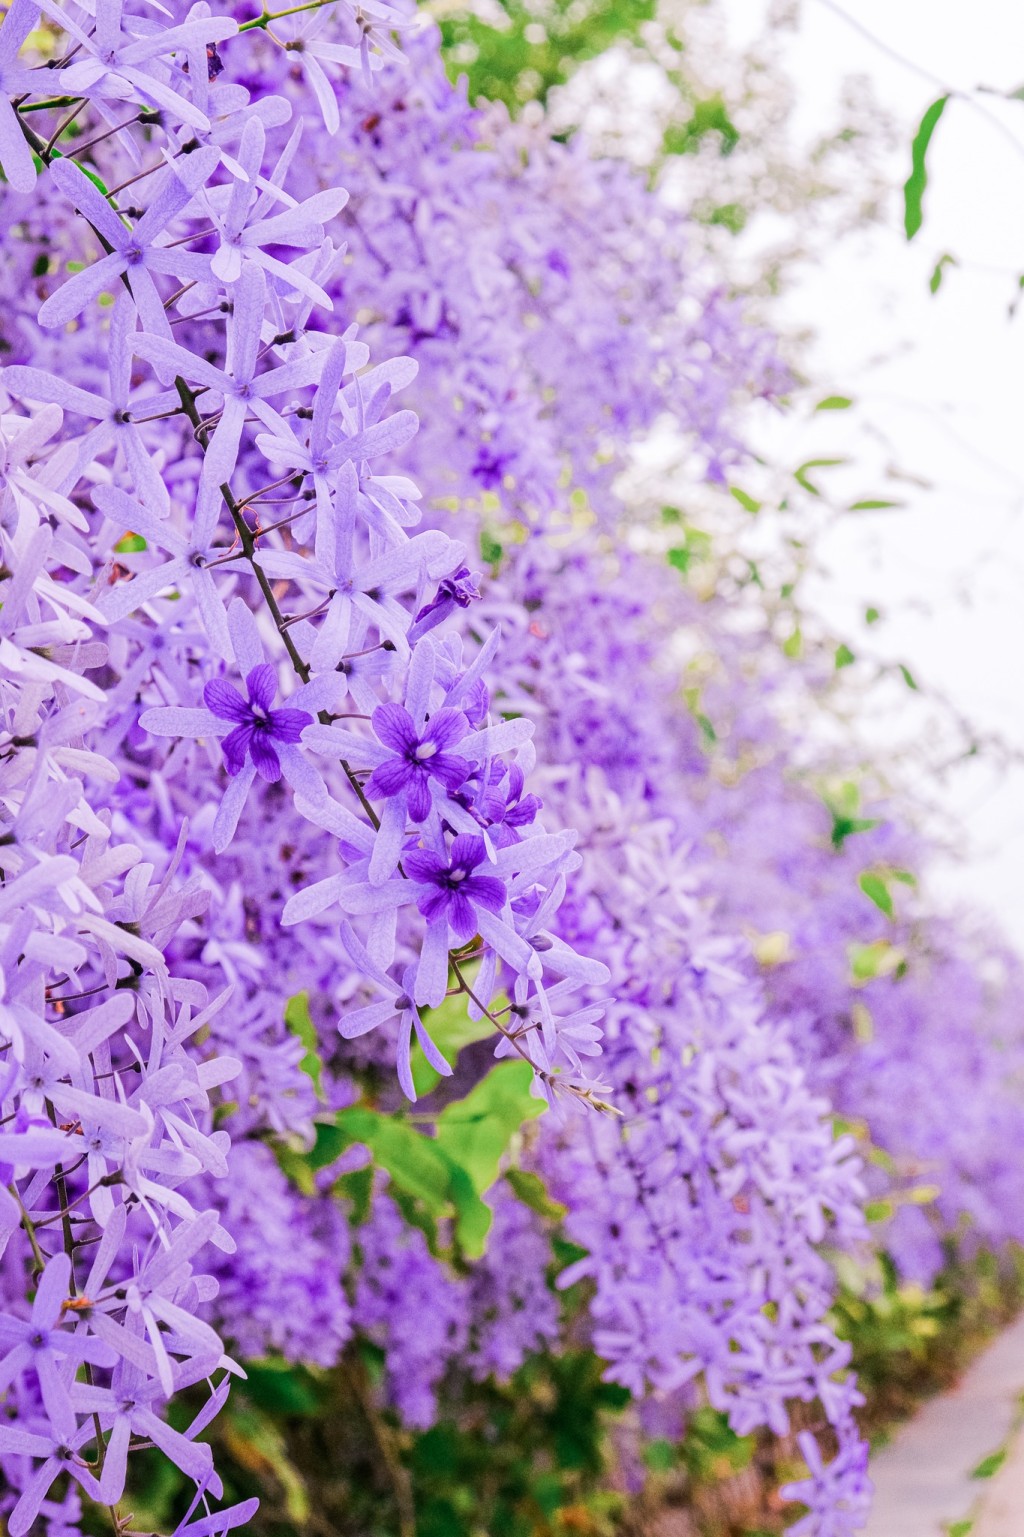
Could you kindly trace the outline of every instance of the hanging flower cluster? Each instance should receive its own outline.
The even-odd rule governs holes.
[[[90,9],[15,0],[0,29],[5,94],[0,125],[5,231],[19,259],[30,259],[37,314],[5,317],[2,538],[3,822],[2,1194],[3,1300],[0,1376],[14,1413],[0,1428],[12,1537],[44,1517],[74,1522],[74,1484],[107,1506],[121,1499],[131,1447],[155,1442],[196,1486],[190,1532],[221,1531],[248,1518],[252,1504],[203,1515],[221,1487],[200,1432],[223,1404],[234,1365],[205,1317],[218,1285],[194,1266],[236,1245],[201,1194],[226,1175],[229,1132],[214,1125],[221,1087],[247,1075],[243,992],[224,957],[186,964],[210,891],[181,873],[189,822],[177,816],[171,849],[150,860],[127,833],[140,800],[165,808],[173,778],[189,785],[195,827],[214,854],[230,848],[248,806],[314,828],[323,876],[282,905],[285,925],[329,911],[343,954],[379,1000],[346,1017],[346,1035],[398,1017],[398,1079],[410,1095],[409,1046],[413,1034],[439,1073],[450,1072],[419,1012],[462,988],[533,1070],[539,1094],[592,1102],[599,1092],[559,1037],[566,978],[606,979],[605,967],[543,942],[537,904],[551,916],[576,857],[571,833],[541,831],[523,781],[532,764],[531,725],[493,710],[485,681],[499,642],[496,629],[469,652],[441,626],[477,594],[462,546],[440,531],[418,532],[417,488],[381,463],[413,436],[417,418],[391,404],[416,367],[401,357],[374,367],[354,327],[333,329],[326,280],[344,256],[333,229],[348,195],[338,187],[296,197],[289,185],[304,127],[287,100],[231,83],[220,52],[273,25],[267,12],[247,28],[199,3],[177,17],[134,14],[117,0]],[[335,41],[318,43],[306,65],[322,95],[319,59],[372,74],[390,45],[391,12],[334,6]],[[544,1029],[522,1038],[488,1009],[498,973],[524,1007],[539,1011]],[[209,1403],[184,1433],[170,1429],[160,1411],[176,1390],[208,1380]],[[64,1473],[72,1482],[60,1506],[49,1495]],[[211,997],[197,971],[228,986]],[[211,1049],[237,1034],[239,1055]]]

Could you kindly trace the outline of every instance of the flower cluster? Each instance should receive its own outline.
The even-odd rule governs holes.
[[[269,1076],[295,1090],[296,1058],[250,1004],[245,958],[229,945],[196,944],[211,896],[195,855],[228,851],[244,818],[312,829],[320,875],[272,913],[289,925],[326,914],[348,968],[378,999],[344,1018],[346,1036],[398,1018],[398,1079],[413,1094],[408,1055],[413,1032],[439,1072],[450,1072],[421,1019],[475,963],[474,1006],[536,1071],[539,1093],[594,1097],[574,1052],[562,1052],[558,1016],[567,977],[604,978],[605,969],[543,939],[574,856],[572,834],[542,832],[523,780],[532,765],[531,725],[494,710],[486,684],[499,633],[466,647],[441,626],[477,595],[462,545],[437,530],[418,533],[417,487],[381,463],[411,439],[417,419],[391,402],[416,369],[403,357],[374,366],[354,327],[332,332],[327,281],[344,257],[333,228],[348,194],[335,186],[305,196],[292,174],[304,125],[288,100],[234,83],[224,56],[245,57],[270,14],[248,27],[201,4],[157,20],[111,0],[96,9],[16,0],[1,26],[3,210],[15,284],[26,261],[33,275],[17,303],[4,309],[2,537],[3,819],[2,1233],[4,1305],[0,1375],[16,1414],[0,1430],[13,1537],[29,1529],[62,1473],[106,1505],[121,1499],[132,1445],[155,1442],[192,1482],[203,1505],[221,1489],[200,1432],[224,1402],[233,1364],[206,1318],[219,1283],[194,1269],[200,1250],[236,1247],[216,1208],[195,1205],[226,1173],[230,1134],[213,1119],[222,1087],[240,1079],[260,1129],[310,1124],[301,1095],[260,1095]],[[333,34],[305,54],[308,80],[326,102],[323,62],[370,77],[388,51],[392,12],[332,7]],[[234,1299],[250,1291],[244,1249],[228,1278],[220,1316],[246,1350],[267,1346]],[[209,1380],[210,1402],[185,1432],[169,1429],[161,1410],[177,1389]],[[542,1034],[517,1036],[489,1006],[499,983],[546,1021]],[[332,1360],[349,1328],[341,1291],[327,1320]],[[247,1505],[216,1516],[218,1531],[248,1517]],[[310,1354],[270,1326],[273,1344]],[[309,1262],[326,1229],[309,1226]]]

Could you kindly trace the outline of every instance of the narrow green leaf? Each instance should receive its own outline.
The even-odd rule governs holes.
[[[891,920],[894,916],[894,909],[891,895],[884,878],[876,872],[868,871],[861,874],[858,881],[861,891]]]
[[[815,407],[816,411],[849,409],[853,403],[851,398],[839,395],[831,395],[818,402]]]
[[[987,1479],[993,1477],[1003,1465],[1007,1456],[1007,1449],[1003,1448],[983,1459],[972,1471],[971,1477],[975,1479]]]
[[[900,501],[875,498],[869,498],[860,500],[850,505],[848,511],[869,511],[895,509],[901,508],[906,504]]]
[[[914,691],[918,691],[918,685],[910,671],[904,664],[898,664],[900,672],[907,687]]]
[[[756,500],[747,493],[737,487],[730,487],[731,494],[734,498],[745,510],[753,515],[760,511],[762,503]]]
[[[932,294],[937,293],[942,283],[946,266],[959,266],[957,259],[949,253],[944,253],[939,259],[929,281],[929,287]]]
[[[949,98],[947,94],[931,104],[925,113],[912,144],[912,167],[910,176],[904,186],[905,212],[904,221],[907,240],[912,240],[920,229],[923,221],[923,198],[927,182],[926,157],[932,136]]]
[[[317,1033],[309,1012],[309,992],[304,990],[289,998],[285,1010],[285,1023],[288,1030],[300,1040],[305,1048],[305,1054],[299,1065],[301,1069],[312,1081],[319,1098],[323,1098],[322,1080],[323,1066],[319,1053]]]
[[[562,1219],[567,1213],[567,1208],[551,1198],[539,1176],[532,1172],[515,1168],[506,1171],[505,1177],[515,1194],[517,1199],[540,1216],[557,1221]]]
[[[808,472],[813,469],[840,465],[846,462],[844,458],[817,458],[804,462],[794,473],[794,478],[806,491],[815,496],[820,496],[821,492],[815,484],[810,480]]]

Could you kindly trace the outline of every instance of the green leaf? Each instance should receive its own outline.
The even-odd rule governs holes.
[[[876,607],[870,606],[865,611],[865,624],[872,625],[878,623],[881,617],[880,611]]]
[[[707,218],[708,225],[726,228],[733,234],[739,234],[745,227],[748,216],[745,208],[740,204],[734,202],[716,206],[710,213]]]
[[[273,1358],[255,1362],[247,1361],[244,1394],[258,1406],[283,1415],[308,1417],[322,1412],[322,1405],[315,1381],[305,1369],[282,1360]]]
[[[124,535],[114,546],[114,552],[118,554],[137,553],[145,551],[147,547],[146,540],[140,535],[131,532]]]
[[[467,1173],[477,1193],[484,1194],[498,1178],[500,1160],[513,1136],[525,1123],[543,1112],[544,1102],[529,1094],[534,1074],[525,1061],[502,1061],[495,1065],[464,1099],[448,1104],[437,1118],[437,1142],[451,1160]]]
[[[519,1201],[539,1215],[548,1219],[556,1221],[560,1220],[567,1214],[567,1208],[551,1198],[539,1176],[532,1172],[515,1168],[511,1168],[506,1171],[505,1178]]]
[[[993,1477],[1003,1465],[1007,1456],[1007,1449],[1003,1448],[983,1459],[972,1471],[971,1477],[975,1479],[987,1479]]]
[[[932,136],[949,99],[948,95],[944,95],[931,104],[925,113],[912,144],[912,167],[910,176],[904,186],[905,211],[904,218],[906,237],[911,241],[920,229],[923,221],[923,198],[927,182],[926,157]]]
[[[409,1194],[417,1198],[434,1218],[445,1215],[452,1198],[451,1161],[432,1138],[425,1136],[396,1115],[386,1115],[363,1106],[353,1106],[336,1114],[334,1126],[346,1146],[359,1143],[368,1147],[376,1163],[387,1170],[393,1181]]]
[[[744,510],[753,515],[760,511],[762,503],[756,500],[747,493],[737,487],[730,487],[731,494]]]
[[[677,1465],[679,1458],[677,1450],[672,1442],[664,1438],[657,1438],[647,1443],[642,1452],[644,1463],[654,1472],[668,1473]]]
[[[782,643],[782,651],[789,659],[798,659],[802,655],[803,645],[803,639],[801,629],[797,626],[788,637]]]
[[[323,1099],[323,1087],[322,1083],[323,1065],[319,1054],[317,1033],[309,1012],[309,991],[303,990],[288,999],[285,1010],[285,1023],[288,1030],[300,1040],[305,1048],[305,1054],[299,1065],[301,1069],[313,1082],[318,1098]]]
[[[918,685],[910,671],[904,664],[898,664],[900,672],[907,687],[914,691],[918,691]]]
[[[900,501],[877,498],[867,498],[850,504],[848,511],[869,511],[895,509],[902,508],[906,504]]]
[[[836,649],[835,656],[835,666],[836,670],[840,670],[852,664],[855,660],[855,655],[845,644],[841,643]]]
[[[868,944],[852,943],[847,946],[847,954],[850,966],[851,983],[855,986],[862,986],[871,981],[897,972],[905,958],[902,950],[883,939]]]
[[[663,135],[663,152],[668,155],[679,155],[697,152],[706,136],[713,133],[719,135],[719,151],[723,156],[730,154],[741,136],[729,117],[723,98],[717,93],[707,99],[694,103],[692,114],[685,123],[669,123]]]
[[[807,461],[794,472],[794,478],[806,491],[815,496],[820,496],[821,492],[815,484],[810,480],[807,472],[815,468],[832,467],[846,463],[845,458],[818,458]]]
[[[493,535],[486,530],[482,530],[480,536],[480,544],[481,558],[488,564],[496,567],[501,560],[503,552],[503,546]]]
[[[886,917],[894,919],[894,908],[891,895],[884,878],[876,872],[866,871],[859,876],[858,883],[861,890]]]
[[[839,395],[831,395],[818,402],[814,408],[817,411],[849,409],[853,403],[851,398]]]
[[[941,256],[932,273],[929,283],[930,290],[933,295],[937,293],[942,284],[945,267],[959,265],[957,259],[948,252]]]

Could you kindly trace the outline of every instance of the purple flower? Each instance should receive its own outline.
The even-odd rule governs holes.
[[[71,159],[56,159],[49,171],[59,190],[91,224],[109,247],[109,253],[83,269],[46,300],[39,311],[39,323],[50,328],[62,327],[80,314],[90,301],[124,274],[143,322],[149,329],[170,337],[169,324],[152,274],[170,274],[182,281],[201,279],[208,272],[209,260],[176,244],[161,244],[167,225],[185,209],[212,174],[220,158],[214,149],[200,149],[165,172],[145,213],[130,231],[87,175]]]
[[[470,772],[470,763],[464,758],[444,751],[461,741],[468,732],[469,724],[462,711],[443,707],[431,717],[422,733],[418,733],[412,717],[404,707],[392,702],[378,707],[373,713],[372,724],[379,741],[393,752],[394,757],[376,767],[366,785],[368,796],[387,798],[405,794],[411,819],[421,823],[429,815],[431,804],[429,781],[433,777],[451,794],[461,786]]]
[[[503,908],[506,898],[505,882],[493,876],[479,875],[473,873],[487,856],[483,838],[462,834],[453,841],[448,860],[427,851],[416,851],[405,856],[404,867],[411,879],[429,888],[418,900],[418,909],[430,925],[446,920],[459,938],[468,940],[477,930],[474,904],[496,915]]]
[[[414,641],[431,629],[443,622],[458,608],[465,609],[472,602],[480,598],[478,573],[473,573],[463,564],[459,569],[439,582],[434,599],[416,613],[414,623],[410,630],[410,639]]]
[[[36,1372],[43,1404],[57,1437],[70,1439],[76,1434],[77,1422],[66,1384],[63,1363],[67,1361],[112,1365],[115,1357],[109,1347],[97,1340],[59,1328],[63,1305],[69,1296],[71,1261],[63,1251],[50,1258],[40,1281],[28,1322],[6,1314],[0,1315],[0,1343],[8,1349],[0,1365],[0,1388],[6,1389],[22,1369],[29,1368]]]
[[[278,689],[275,669],[268,663],[260,663],[245,676],[248,701],[230,684],[219,678],[206,683],[203,694],[204,702],[214,715],[238,723],[222,742],[228,774],[239,774],[249,757],[263,779],[272,783],[281,779],[282,768],[274,742],[292,744],[299,741],[303,729],[312,723],[313,717],[305,711],[289,708],[274,710],[270,709]]]

